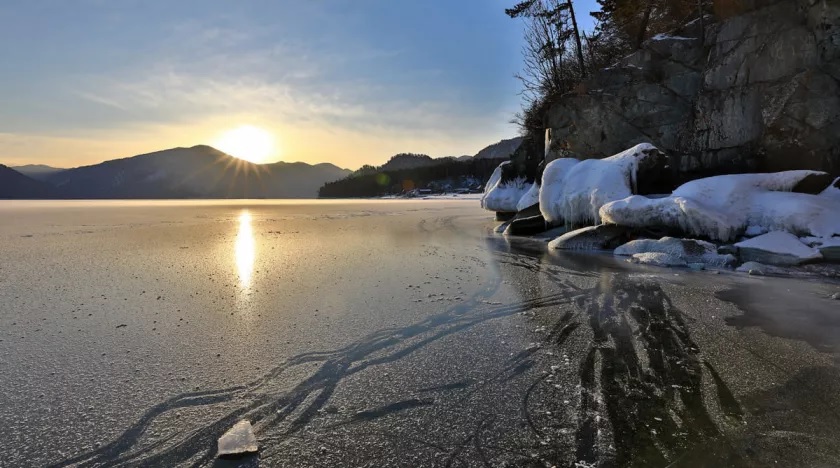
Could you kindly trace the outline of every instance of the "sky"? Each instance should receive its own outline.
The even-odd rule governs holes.
[[[518,133],[509,121],[520,107],[519,84],[513,76],[521,67],[521,21],[508,18],[504,12],[515,0],[175,0],[3,0],[0,18],[0,163],[9,165],[34,164],[73,167],[180,146],[215,143],[229,130],[246,125],[266,130],[275,142],[270,159],[313,163],[326,162],[353,169],[365,164],[383,164],[393,153],[412,152],[440,156],[475,154],[483,147]],[[595,0],[575,1],[583,27],[589,27]]]

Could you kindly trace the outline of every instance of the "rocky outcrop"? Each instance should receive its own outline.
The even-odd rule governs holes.
[[[716,17],[705,18],[703,31],[698,20],[669,35],[657,35],[636,52],[594,75],[577,93],[563,97],[552,106],[546,118],[547,138],[546,161],[560,157],[603,158],[639,142],[651,142],[670,156],[672,169],[683,181],[707,175],[752,171],[766,172],[793,169],[818,169],[834,174],[840,173],[840,3],[836,0],[755,0],[735,2],[716,1]]]

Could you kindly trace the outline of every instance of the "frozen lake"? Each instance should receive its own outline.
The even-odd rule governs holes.
[[[472,200],[292,201],[118,201],[0,202],[0,466],[553,466],[659,466],[734,465],[823,466],[840,464],[840,302],[827,298],[840,289],[835,283],[638,267],[605,255],[551,254],[539,240],[505,238],[491,233],[496,222]],[[252,422],[261,453],[239,460],[216,460],[217,439],[242,418]]]

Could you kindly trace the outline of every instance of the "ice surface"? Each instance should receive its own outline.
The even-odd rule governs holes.
[[[250,422],[245,419],[236,423],[234,426],[218,439],[218,456],[240,455],[241,454],[253,453],[258,451],[258,444]]]
[[[775,231],[741,242],[734,244],[740,249],[746,248],[755,249],[777,254],[794,256],[802,260],[814,260],[823,257],[817,250],[807,246],[800,241],[797,237],[787,232],[778,231]]]
[[[830,196],[788,193],[796,184],[809,175],[822,173],[811,171],[787,171],[773,174],[748,174],[728,175],[696,180],[679,187],[671,196],[659,199],[634,196],[602,206],[600,214],[604,221],[633,227],[660,226],[676,228],[690,234],[725,241],[730,240],[745,232],[749,226],[752,233],[780,230],[802,235],[829,237],[840,232],[840,204]]]

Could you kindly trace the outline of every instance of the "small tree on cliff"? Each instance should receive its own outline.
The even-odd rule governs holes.
[[[571,0],[524,0],[505,10],[506,14],[512,18],[526,17],[532,20],[529,26],[530,33],[536,33],[542,44],[544,52],[562,54],[566,49],[566,44],[570,39],[574,39],[577,61],[581,76],[586,76],[586,66],[580,30],[578,26],[574,7]]]
[[[581,35],[577,25],[574,8],[570,0],[525,0],[504,11],[512,18],[521,18],[525,20],[523,55],[524,65],[522,73],[516,75],[522,83],[525,102],[524,110],[515,117],[514,121],[527,133],[543,131],[542,116],[551,98],[568,92],[587,75],[587,69]]]
[[[643,42],[656,34],[670,31],[701,15],[706,3],[704,0],[597,0],[601,10],[591,14],[599,22],[596,34],[599,38],[612,39],[609,43],[622,46],[626,51],[640,48]]]

